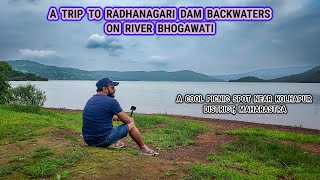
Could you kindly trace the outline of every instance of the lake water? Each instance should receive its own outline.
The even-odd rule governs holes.
[[[263,123],[268,124],[275,124],[295,126],[301,126],[307,128],[320,129],[320,83],[239,83],[217,82],[157,82],[135,81],[122,81],[116,88],[116,97],[124,111],[129,111],[132,105],[137,107],[136,113],[162,113],[193,116],[211,118],[215,118]],[[313,104],[287,104],[288,114],[238,114],[234,115],[230,114],[202,114],[202,104],[176,104],[175,101],[177,94],[231,94],[309,94],[313,95]],[[88,99],[97,92],[95,86],[96,81],[50,81],[46,82],[29,82],[35,85],[40,89],[46,92],[47,100],[45,103],[45,107],[76,109],[83,109]],[[28,82],[11,82],[11,85],[14,87],[20,84],[25,84]]]

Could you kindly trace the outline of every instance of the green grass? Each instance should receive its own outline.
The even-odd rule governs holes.
[[[42,177],[48,177],[56,174],[60,168],[75,166],[80,159],[84,157],[89,155],[87,151],[86,150],[82,148],[77,147],[75,148],[71,148],[67,151],[56,156],[41,156],[41,159],[38,160],[33,162],[26,162],[22,172],[27,174],[35,178]],[[42,150],[44,149],[43,147],[40,151],[38,148],[37,152],[41,152],[49,150]]]
[[[47,132],[44,132],[40,129],[45,129],[46,127],[63,129],[64,128],[68,128],[72,129],[77,132],[81,132],[81,127],[82,119],[81,113],[73,112],[59,112],[51,110],[43,109],[36,110],[36,114],[33,110],[32,112],[32,107],[28,106],[6,105],[2,105],[0,108],[0,145],[2,144],[15,143],[13,142],[29,139]]]
[[[71,141],[78,142],[79,141],[78,138],[72,135],[67,134],[66,137],[68,139]]]
[[[280,131],[274,130],[269,130],[262,128],[247,128],[243,129],[239,129],[227,131],[227,134],[232,135],[250,136],[254,137],[259,136],[257,137],[262,137],[268,139],[277,138],[275,139],[286,140],[302,143],[311,143],[320,144],[320,136],[314,135],[303,134],[287,132]]]
[[[140,156],[141,155],[140,151],[136,150],[130,150],[129,153],[136,156]]]
[[[53,155],[54,153],[50,148],[46,147],[43,147],[36,149],[36,153],[31,157],[35,158],[45,158]]]
[[[47,177],[56,174],[59,168],[62,168],[76,165],[76,163],[84,156],[88,154],[82,150],[84,149],[77,148],[79,149],[72,149],[70,150],[66,153],[64,153],[57,157],[47,158],[49,159],[41,159],[43,160],[37,162],[31,166],[26,168],[25,167],[25,172],[33,177]]]
[[[228,135],[238,135],[241,137],[229,145],[222,148],[220,153],[212,153],[208,155],[209,164],[193,164],[188,168],[192,179],[283,179],[287,178],[296,179],[320,179],[320,155],[307,153],[303,151],[295,144],[289,145],[282,144],[280,140],[287,140],[302,143],[311,143],[320,144],[319,136],[313,135],[300,134],[256,128],[227,131]],[[73,167],[77,169],[87,169],[82,167],[78,167],[79,163],[83,159],[96,165],[105,162],[106,157],[111,162],[118,161],[130,162],[130,157],[142,158],[136,156],[140,155],[139,151],[134,150],[124,151],[119,150],[115,151],[97,148],[81,147],[75,144],[75,147],[69,147],[58,151],[51,147],[33,147],[36,149],[22,151],[18,154],[7,159],[3,159],[3,166],[0,167],[0,177],[10,178],[20,173],[22,178],[58,178],[62,179],[67,176],[72,176],[73,174],[65,169]],[[27,106],[3,105],[0,108],[0,145],[8,144],[12,143],[18,145],[23,140],[33,141],[42,136],[51,135],[59,129],[81,132],[82,118],[81,112],[64,112],[40,108],[36,109]],[[139,130],[143,133],[143,137],[146,143],[156,148],[173,148],[193,144],[195,136],[199,133],[203,133],[212,129],[206,124],[198,121],[186,120],[177,120],[171,117],[160,115],[152,115],[134,114],[135,123]],[[62,134],[64,141],[69,141],[74,144],[81,139],[69,134]],[[93,159],[95,151],[101,151],[102,155]],[[119,125],[122,124],[118,122],[113,125]],[[91,167],[89,163],[81,166],[87,165]],[[167,176],[172,176],[170,172]]]
[[[41,147],[36,149],[34,154],[25,154],[24,161],[18,160],[22,158],[16,157],[12,157],[8,164],[4,166],[0,167],[0,175],[5,177],[5,175],[9,175],[18,173],[22,173],[28,175],[28,177],[37,178],[43,178],[53,176],[57,174],[61,168],[76,166],[78,162],[83,158],[88,156],[89,152],[86,149],[78,147],[70,148],[64,152],[60,153],[53,153],[53,150],[45,147]],[[65,174],[62,173],[61,178],[65,177]]]
[[[62,173],[68,168],[75,166],[75,169],[79,169],[79,162],[84,158],[87,163],[88,159],[93,162],[100,161],[108,158],[110,162],[116,161],[123,156],[133,155],[138,156],[140,155],[139,151],[133,150],[129,151],[117,150],[118,156],[111,155],[113,151],[105,149],[78,146],[76,142],[80,141],[81,137],[75,137],[72,131],[81,132],[82,120],[82,112],[65,112],[40,108],[35,109],[31,106],[0,105],[0,146],[11,144],[10,146],[21,146],[21,144],[28,144],[30,149],[23,149],[15,155],[3,160],[3,165],[0,169],[0,178],[13,178],[55,178],[62,179],[66,176],[73,176],[72,172],[67,175]],[[174,147],[192,144],[196,134],[211,130],[205,123],[194,121],[181,121],[171,117],[158,115],[150,115],[134,114],[135,123],[139,130],[143,133],[143,137],[146,142],[156,148]],[[57,151],[56,147],[44,146],[46,147],[38,147],[37,138],[51,138],[54,136],[62,136],[55,139],[56,143],[61,143],[66,144],[67,148]],[[94,155],[90,154],[96,150],[105,152],[103,157],[97,159],[93,159]],[[121,122],[114,122],[115,126],[122,124]],[[62,132],[58,129],[62,129],[64,133],[59,133],[55,134],[55,132]],[[70,146],[76,146],[70,149]],[[32,144],[37,146],[30,146]]]
[[[40,114],[41,112],[41,107],[37,106],[29,105],[22,105],[13,104],[9,105],[2,105],[1,108],[2,109],[8,110],[16,112],[21,112],[35,114]]]
[[[52,110],[44,109],[40,109],[34,112],[31,107],[22,107],[15,105],[4,105],[0,107],[0,145],[3,144],[13,143],[19,141],[29,139],[47,132],[47,129],[44,133],[42,129],[54,127],[60,129],[65,129],[67,128],[75,130],[77,132],[81,132],[82,118],[82,112],[59,112]],[[185,145],[189,145],[193,143],[193,139],[195,135],[210,130],[204,123],[190,120],[186,121],[178,121],[174,118],[160,115],[147,115],[135,114],[134,117],[136,126],[142,131],[146,130],[147,132],[142,134],[146,143],[153,143],[161,147],[175,147]],[[71,135],[67,135],[67,138],[72,141],[76,141],[78,140]],[[118,122],[114,125],[118,125],[122,123]]]
[[[0,175],[8,175],[13,174],[14,170],[15,169],[11,166],[1,166],[0,169]]]
[[[56,174],[58,175],[56,176],[58,180],[60,180],[64,179],[69,175],[69,171],[66,170],[60,174]]]
[[[147,143],[154,143],[159,147],[172,148],[186,145],[190,145],[194,143],[194,137],[196,134],[203,133],[210,130],[210,128],[206,126],[202,123],[198,121],[189,120],[187,121],[180,120],[180,121],[170,117],[158,115],[138,115],[140,114],[134,116],[135,122],[137,127],[143,130],[148,129],[148,131],[143,134],[144,141]],[[158,127],[159,124],[162,127]]]
[[[200,164],[192,164],[189,168],[190,174],[193,179],[210,179],[214,178],[221,179],[293,179],[320,179],[320,155],[305,152],[296,144],[284,144],[279,140],[289,140],[301,143],[302,142],[310,142],[317,143],[318,136],[306,135],[276,131],[267,130],[258,128],[252,128],[250,129],[243,129],[228,131],[227,134],[240,135],[240,137],[229,145],[223,146],[220,153],[213,153],[209,154],[208,159],[211,163],[206,165]]]

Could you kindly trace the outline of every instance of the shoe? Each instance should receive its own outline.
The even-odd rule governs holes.
[[[124,143],[123,142],[119,140],[120,141],[118,141],[115,143],[109,146],[110,147],[119,149],[123,147],[124,147]]]
[[[141,152],[141,154],[146,155],[152,156],[153,155],[159,155],[159,153],[152,149],[147,150],[149,151]]]

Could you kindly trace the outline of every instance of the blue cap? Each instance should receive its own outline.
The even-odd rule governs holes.
[[[104,88],[102,87],[109,85],[107,84],[111,84],[115,86],[116,86],[120,83],[119,82],[115,82],[111,80],[108,78],[103,78],[99,80],[96,84],[97,88],[99,89]]]

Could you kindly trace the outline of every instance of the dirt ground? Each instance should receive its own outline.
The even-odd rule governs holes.
[[[77,166],[68,169],[74,173],[68,178],[75,179],[179,179],[187,176],[188,173],[185,165],[197,162],[208,164],[207,157],[210,152],[219,152],[221,146],[230,143],[238,137],[220,133],[224,131],[241,128],[249,128],[258,127],[273,130],[278,130],[299,133],[320,135],[320,130],[309,129],[294,127],[254,123],[228,120],[184,116],[168,115],[179,120],[188,120],[190,119],[205,122],[213,129],[209,132],[197,135],[193,145],[172,149],[159,149],[160,155],[151,157],[147,156],[137,156],[129,153],[130,150],[138,149],[133,141],[128,141],[129,135],[124,140],[126,145],[124,149],[128,153],[123,153],[115,160],[109,159],[104,155],[103,149],[99,149],[95,156],[89,159],[81,160]],[[20,154],[23,149],[29,149],[28,152],[39,146],[48,145],[52,148],[58,150],[64,149],[76,145],[87,148],[93,148],[87,146],[82,140],[81,134],[65,130],[55,130],[50,136],[46,136],[30,142],[21,142],[18,144],[11,144],[0,146],[0,159],[6,159],[10,156]],[[306,151],[314,153],[320,153],[320,144],[301,144],[300,146]],[[77,142],[66,141],[69,134],[78,138]],[[73,110],[59,109],[61,111],[71,111]],[[292,143],[285,141],[283,143]],[[121,153],[122,151],[116,150]]]
[[[156,157],[153,157],[153,159],[159,162],[169,162],[179,164],[187,164],[197,162],[205,164],[208,163],[207,157],[210,152],[219,152],[221,146],[228,144],[237,138],[237,136],[233,136],[220,133],[227,130],[243,128],[263,128],[271,130],[278,130],[297,133],[311,134],[320,135],[320,130],[309,129],[297,127],[263,124],[255,123],[238,121],[224,120],[220,119],[202,118],[185,116],[167,115],[176,118],[179,120],[194,120],[206,122],[209,126],[213,127],[212,131],[202,134],[197,135],[195,139],[195,143],[190,146],[185,146],[180,148],[172,149],[160,150],[160,155]],[[314,153],[320,153],[320,144],[301,144],[300,146],[306,151]],[[124,140],[128,147],[137,149],[133,142]],[[183,175],[187,173],[185,169],[180,169],[181,173],[171,177],[174,179],[179,177],[179,175]]]
[[[221,146],[229,143],[237,138],[236,136],[232,136],[223,134],[221,132],[229,130],[244,128],[263,128],[271,130],[277,130],[296,133],[311,134],[316,135],[320,135],[320,130],[303,128],[297,127],[286,126],[266,124],[238,121],[226,120],[222,119],[204,118],[186,116],[168,115],[176,118],[180,120],[185,120],[189,119],[201,121],[206,122],[212,125],[214,130],[210,132],[203,134],[198,135],[195,140],[195,144],[187,148],[184,148],[180,150],[174,150],[164,153],[164,158],[174,159],[180,161],[188,161],[203,162],[203,163],[207,162],[206,158],[208,153],[213,152],[218,152]],[[313,153],[320,153],[320,144],[312,144],[306,143],[299,146],[306,151]]]

